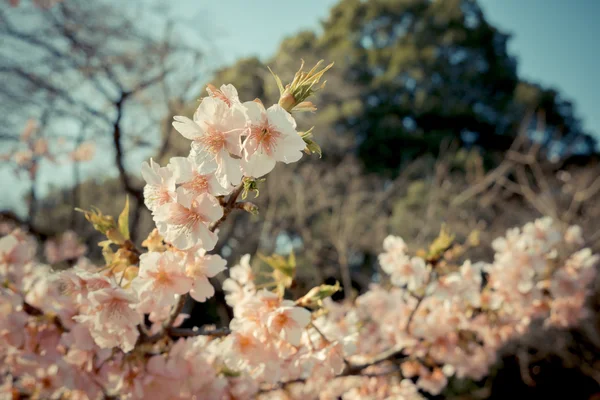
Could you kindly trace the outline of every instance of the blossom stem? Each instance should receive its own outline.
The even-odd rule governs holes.
[[[374,365],[390,360],[398,358],[403,359],[409,357],[403,353],[403,350],[399,350],[396,348],[392,348],[387,351],[383,352],[367,362],[362,364],[348,364],[345,370],[333,379],[349,376],[364,375],[360,373],[365,369]],[[299,378],[277,384],[279,385],[270,388],[261,390],[260,393],[265,393],[283,389],[292,384],[297,383],[303,383],[307,380],[303,378]],[[364,374],[365,377],[374,376],[386,375],[390,373],[398,373],[399,369],[394,369],[391,371],[386,371],[385,373],[376,375],[372,374]]]
[[[226,327],[221,328],[211,329],[212,330],[204,329],[194,329],[174,328],[170,328],[168,331],[169,335],[176,337],[185,337],[204,336],[221,337],[229,335],[232,331]]]
[[[219,226],[228,216],[235,207],[237,199],[242,192],[244,187],[244,179],[242,179],[242,182],[238,185],[235,188],[228,199],[223,208],[223,216],[218,220],[214,222],[209,226],[209,231],[214,232]]]

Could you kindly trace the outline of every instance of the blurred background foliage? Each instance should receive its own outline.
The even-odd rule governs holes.
[[[323,281],[332,283],[347,274],[358,292],[379,276],[376,258],[386,234],[402,235],[413,250],[426,247],[437,235],[443,222],[461,243],[476,231],[480,245],[472,250],[472,259],[491,259],[490,240],[541,215],[549,215],[565,224],[580,223],[589,246],[600,252],[600,171],[595,137],[583,129],[572,104],[564,94],[518,77],[516,59],[506,50],[510,36],[490,24],[475,0],[341,0],[333,7],[320,32],[305,31],[284,39],[271,59],[244,58],[211,74],[205,69],[206,49],[186,45],[170,21],[161,21],[151,33],[141,27],[135,12],[125,13],[112,2],[64,1],[46,10],[27,8],[0,10],[0,34],[4,54],[0,62],[0,103],[7,122],[0,127],[2,150],[18,147],[21,122],[33,116],[39,120],[39,131],[48,138],[64,137],[68,125],[67,144],[93,139],[100,158],[118,167],[118,178],[107,177],[95,163],[97,173],[71,187],[58,187],[42,198],[36,195],[34,178],[26,200],[29,213],[23,218],[13,208],[1,211],[5,222],[23,224],[40,237],[51,237],[72,228],[87,242],[92,258],[100,259],[99,237],[74,208],[96,206],[107,214],[118,215],[128,195],[132,201],[132,231],[138,244],[154,227],[143,202],[139,161],[151,156],[164,166],[170,157],[187,155],[190,144],[171,128],[172,115],[191,116],[207,84],[234,83],[242,100],[261,98],[266,105],[278,101],[278,91],[267,65],[286,82],[292,78],[302,58],[309,66],[322,59],[336,63],[326,76],[327,86],[313,99],[319,111],[297,115],[298,125],[306,129],[315,126],[315,138],[323,150],[323,158],[308,155],[295,165],[279,165],[261,186],[258,199],[259,217],[235,212],[221,229],[217,249],[233,266],[244,253],[295,253],[298,266],[297,293]],[[194,308],[194,318],[210,322],[231,318],[220,290],[207,308]],[[598,318],[577,334],[580,342],[598,351]],[[29,49],[28,57],[16,56],[16,49]],[[512,370],[508,369],[502,379],[516,379]],[[72,163],[73,175],[78,176],[79,163]],[[28,26],[19,23],[26,18],[37,22]],[[3,162],[12,165],[16,162],[8,156]],[[552,385],[553,374],[543,384]]]

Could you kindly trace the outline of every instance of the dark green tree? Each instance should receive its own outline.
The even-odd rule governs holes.
[[[404,162],[422,154],[438,152],[443,142],[455,141],[464,146],[479,146],[490,154],[501,153],[510,146],[525,116],[532,113],[545,116],[545,130],[536,136],[552,154],[564,154],[569,150],[582,153],[594,151],[596,142],[583,131],[570,103],[556,91],[518,79],[516,59],[508,53],[507,46],[510,36],[489,24],[476,0],[369,0],[341,0],[331,11],[329,18],[323,22],[323,33],[302,32],[283,41],[278,52],[268,64],[280,75],[289,77],[297,67],[298,59],[303,58],[309,63],[321,58],[337,63],[328,76],[328,88],[316,102],[321,109],[315,124],[326,155],[335,159],[350,151],[356,151],[369,170],[394,175]],[[265,94],[275,96],[277,90],[261,62],[251,58],[221,71],[215,79],[240,85],[240,94],[248,100]]]

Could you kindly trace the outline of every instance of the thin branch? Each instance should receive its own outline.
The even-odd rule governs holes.
[[[14,212],[10,211],[0,211],[0,222],[9,222],[13,223],[18,226],[24,228],[31,234],[43,241],[51,237],[57,234],[54,232],[47,231],[37,228],[27,221],[24,220],[17,216]]]
[[[389,360],[402,360],[407,358],[408,356],[403,353],[403,350],[399,350],[396,348],[393,348],[381,353],[367,362],[362,364],[349,364],[341,374],[334,377],[333,379],[350,376],[363,376],[362,372],[364,370],[370,367]],[[261,390],[260,393],[266,393],[286,388],[288,386],[297,383],[306,383],[306,378],[299,378],[283,382],[270,388]],[[391,371],[386,371],[383,375],[397,372],[400,373],[399,369],[395,369]],[[365,374],[364,376],[367,377],[374,376],[371,374]],[[378,377],[381,374],[377,374]]]
[[[175,337],[187,337],[202,336],[223,337],[229,335],[232,331],[226,327],[211,329],[194,329],[172,328],[168,328],[168,335]]]

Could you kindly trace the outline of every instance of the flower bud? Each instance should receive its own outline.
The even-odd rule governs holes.
[[[280,97],[278,104],[287,111],[290,112],[293,110],[296,105],[296,100],[292,94],[286,89],[286,90]]]
[[[318,88],[317,86],[323,76],[333,65],[333,62],[319,71],[318,69],[324,60],[321,60],[308,72],[303,71],[304,65],[304,60],[296,73],[292,82],[288,84],[284,87],[280,78],[269,68],[269,69],[275,80],[280,93],[279,105],[289,112],[296,111],[315,111],[316,107],[312,103],[305,100],[324,87],[325,81]]]
[[[101,211],[94,208],[90,211],[83,210],[76,207],[76,211],[82,212],[87,220],[92,223],[94,229],[108,236],[110,230],[117,231],[117,227],[113,217],[108,215],[103,215]],[[110,233],[116,238],[116,233],[112,232]]]
[[[250,202],[241,202],[236,204],[236,207],[241,209],[253,215],[258,215],[259,211],[258,206]]]

